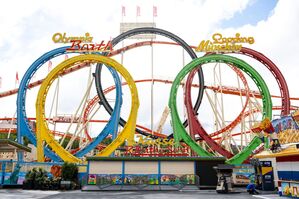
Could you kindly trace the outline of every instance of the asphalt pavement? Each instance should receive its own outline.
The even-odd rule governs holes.
[[[17,199],[21,198],[32,199],[41,199],[39,198],[48,199],[86,199],[99,198],[103,199],[107,198],[124,199],[136,199],[134,198],[143,199],[173,199],[177,198],[182,199],[217,199],[234,199],[232,198],[245,199],[249,198],[252,199],[258,198],[267,199],[282,199],[277,194],[273,193],[264,193],[257,195],[250,195],[243,189],[239,190],[232,194],[219,194],[214,190],[210,190],[172,191],[95,191],[83,191],[79,190],[75,191],[45,191],[33,190],[11,189],[0,189],[0,199]]]

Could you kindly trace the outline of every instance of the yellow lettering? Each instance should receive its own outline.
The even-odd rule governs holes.
[[[60,34],[62,33],[55,33],[52,37],[53,42],[56,43],[68,43],[72,40],[81,40],[82,43],[92,43],[93,37],[89,35],[91,34],[86,32],[84,36],[77,37],[79,36],[74,36],[66,37],[66,33]]]
[[[197,52],[202,52],[206,51],[207,47],[210,42],[209,40],[206,41],[205,40],[201,41],[201,42],[195,50]]]
[[[52,37],[52,39],[54,43],[58,43],[61,42],[62,38],[62,37],[61,33],[55,33]]]
[[[240,51],[242,47],[242,45],[236,45],[236,51]]]
[[[248,42],[249,44],[253,44],[255,41],[253,37],[248,37]]]
[[[222,39],[222,34],[218,33],[214,33],[216,34],[213,34],[212,39],[215,41],[212,43],[216,44],[220,44],[223,42],[219,41]]]

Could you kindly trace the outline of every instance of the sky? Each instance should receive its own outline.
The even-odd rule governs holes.
[[[62,44],[54,44],[51,39],[53,34],[58,32],[70,35],[84,35],[87,31],[93,36],[95,43],[119,36],[120,22],[155,22],[157,27],[174,33],[191,45],[198,45],[201,40],[210,39],[213,34],[218,32],[228,37],[239,33],[243,36],[253,36],[256,42],[252,45],[244,45],[262,53],[272,60],[280,69],[287,80],[291,97],[298,97],[297,77],[299,73],[298,64],[299,40],[296,38],[299,32],[298,19],[299,2],[295,0],[278,1],[274,0],[265,1],[261,0],[166,0],[162,1],[154,0],[133,0],[97,1],[93,0],[81,1],[59,1],[55,0],[39,1],[35,0],[23,1],[12,0],[3,2],[0,8],[0,75],[2,79],[0,92],[15,88],[15,77],[17,71],[20,80],[27,69],[36,59],[46,52],[62,46]],[[90,73],[89,69],[83,69],[78,72],[61,78],[58,114],[74,114],[86,90],[88,77]],[[184,65],[192,60],[180,47],[158,45],[153,47],[154,77],[172,80]],[[150,78],[151,47],[142,47],[125,53],[123,64],[132,75],[135,80]],[[137,86],[141,103],[137,123],[150,128],[150,85],[145,83]],[[156,127],[169,98],[170,85],[154,84],[154,126]],[[278,95],[279,91],[276,81],[265,67],[256,61],[244,56],[238,56],[246,61],[260,73],[267,83],[272,94]],[[202,122],[209,132],[213,132],[213,113],[206,96],[199,113]],[[16,109],[16,95],[0,99],[0,117],[12,117]],[[228,121],[236,117],[242,106],[231,108],[234,103],[241,100],[230,96],[225,96],[225,116]],[[35,104],[38,87],[27,92],[26,109],[28,116],[35,117]],[[233,72],[226,66],[221,66],[223,86],[237,86],[237,78],[232,78]],[[124,103],[121,115],[126,119],[130,110],[130,96],[128,88],[123,88]],[[205,84],[210,85],[214,84],[213,75],[213,67],[204,67]],[[46,63],[36,74],[32,81],[44,78],[49,71]],[[49,114],[55,86],[55,82],[50,91],[46,103],[46,113]],[[104,74],[104,88],[113,84],[112,78],[106,70]],[[178,95],[181,118],[183,117],[183,111],[182,88]],[[96,117],[100,119],[110,119],[102,107]],[[60,63],[65,57],[59,57],[52,60],[53,67]],[[171,129],[169,119],[165,129],[165,133],[170,133]],[[113,91],[108,97],[113,105],[115,93]],[[165,37],[157,36],[156,41],[170,41]],[[126,39],[123,45],[127,45],[138,41]],[[153,18],[153,6],[157,6],[157,17]],[[140,17],[136,16],[136,6],[140,7]],[[253,90],[257,90],[252,81],[248,80]],[[91,97],[96,94],[94,86],[92,86]],[[122,6],[125,6],[125,16],[122,17]],[[197,90],[195,88],[192,93],[195,100]],[[280,105],[280,100],[274,100],[274,105]],[[113,58],[121,62],[120,55]],[[95,135],[97,130],[96,124],[92,124],[95,128]],[[292,105],[299,105],[295,100]],[[203,56],[201,52],[196,56]]]

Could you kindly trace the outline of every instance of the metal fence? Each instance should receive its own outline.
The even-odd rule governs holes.
[[[126,175],[118,174],[109,174],[111,175],[103,174],[93,174],[95,175],[90,174],[83,177],[82,180],[82,187],[88,187],[92,190],[98,190],[117,189],[121,190],[125,187],[134,187],[139,190],[151,189],[153,187],[159,187],[156,189],[161,189],[161,187],[172,187],[173,189],[180,190],[189,185],[199,187],[199,176],[193,174],[185,175],[161,174],[160,175],[154,174],[124,174]]]

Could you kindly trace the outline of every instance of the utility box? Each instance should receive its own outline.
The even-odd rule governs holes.
[[[274,175],[273,171],[272,162],[270,161],[260,161],[260,175],[259,175],[261,179],[261,189],[265,191],[273,191],[275,189],[274,180]]]

